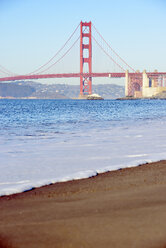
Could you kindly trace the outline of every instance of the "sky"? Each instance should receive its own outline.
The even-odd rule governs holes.
[[[82,1],[74,0],[6,0],[0,0],[0,64],[11,71],[20,74],[25,74],[34,70],[46,62],[58,51],[81,21],[91,21],[104,38],[124,60],[136,70],[141,70],[153,71],[156,69],[159,71],[166,71],[166,65],[165,61],[166,55],[166,0],[115,0],[86,0]],[[68,70],[71,63],[63,64],[64,72]],[[100,65],[100,58],[96,59]],[[78,48],[78,57],[79,55],[79,46]]]

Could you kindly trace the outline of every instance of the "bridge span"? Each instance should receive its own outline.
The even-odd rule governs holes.
[[[19,75],[7,77],[0,78],[0,81],[17,81],[22,80],[37,79],[54,78],[76,78],[74,77],[80,78],[81,74],[84,77],[88,78],[89,77],[107,77],[120,78],[125,77],[125,73],[115,73],[110,72],[106,73],[75,73],[71,73],[53,74],[43,74],[25,75]]]
[[[80,22],[80,23],[72,34],[66,42],[56,54],[46,63],[34,71],[30,73],[23,75],[14,74],[6,69],[0,65],[0,72],[6,75],[0,78],[0,82],[10,81],[29,80],[37,79],[58,78],[80,78],[80,96],[88,95],[92,93],[92,78],[95,77],[120,78],[125,78],[125,95],[135,97],[148,97],[166,90],[166,72],[148,72],[144,71],[143,73],[136,71],[117,54],[110,45],[106,42],[102,36],[91,22]],[[80,39],[80,69],[78,73],[48,73],[48,70],[54,66],[65,57],[77,42]],[[93,72],[92,67],[92,39],[118,69],[117,72],[98,72]],[[64,49],[75,33],[80,26],[80,35],[72,45],[61,57],[54,62],[53,61],[57,56]],[[102,41],[104,46],[100,45],[92,33],[92,26],[93,29]],[[104,48],[106,45],[107,49]],[[110,55],[108,52],[109,49]],[[114,59],[113,54],[115,57]],[[48,64],[53,63],[50,65]]]
[[[84,77],[101,77],[118,78],[122,78],[126,77],[126,73],[125,72],[123,73],[108,72],[106,73],[70,73],[52,74],[43,74],[25,75],[17,75],[13,76],[5,77],[0,78],[0,79],[1,82],[10,81],[29,80],[33,79],[37,79],[56,78],[80,78],[81,74]],[[166,76],[166,73],[164,72],[147,72],[148,77],[153,77]],[[129,77],[134,77],[139,78],[137,77],[142,77],[142,73],[138,72],[134,73],[128,73]]]

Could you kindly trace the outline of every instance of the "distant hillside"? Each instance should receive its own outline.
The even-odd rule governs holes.
[[[40,84],[32,82],[27,84],[35,87],[36,91],[31,95],[35,96],[39,97],[39,98],[45,95],[47,95],[47,97],[51,96],[52,97],[58,94],[59,94],[68,98],[77,98],[79,95],[80,90],[80,86],[79,85],[59,84]],[[105,99],[114,99],[122,97],[124,97],[125,93],[125,90],[123,86],[121,86],[114,84],[101,84],[97,85],[93,85],[93,93],[99,94],[100,95]]]
[[[50,99],[57,99],[76,98],[79,96],[79,92],[80,88],[79,85],[56,84],[43,84],[31,81],[19,81],[21,82],[9,83],[1,83],[0,86],[0,96],[3,97],[27,97]],[[101,84],[99,85],[93,85],[93,93],[95,93],[100,95],[105,99],[114,99],[122,97],[124,97],[124,87],[122,86],[117,85],[113,84]]]
[[[35,92],[35,88],[32,87],[28,85],[21,85],[13,83],[0,83],[0,96],[3,97],[27,97],[31,95]]]

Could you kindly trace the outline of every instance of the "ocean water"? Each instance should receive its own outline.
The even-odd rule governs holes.
[[[102,172],[116,170],[120,168],[136,166],[142,163],[166,159],[166,100],[128,100],[124,101],[116,100],[92,101],[76,100],[0,100],[0,195],[6,195],[24,191],[39,186],[57,182],[90,177]]]

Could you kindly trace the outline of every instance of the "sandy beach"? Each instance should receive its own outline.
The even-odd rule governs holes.
[[[80,247],[84,248],[93,247],[97,248],[106,247],[110,247],[119,248],[130,247],[134,248],[139,247],[166,247],[166,161],[160,161],[160,162],[142,165],[137,167],[124,169],[101,174],[91,178],[55,184],[39,188],[26,192],[9,196],[0,197],[0,247],[25,248],[23,247],[34,248],[51,248],[55,247],[59,248]]]

